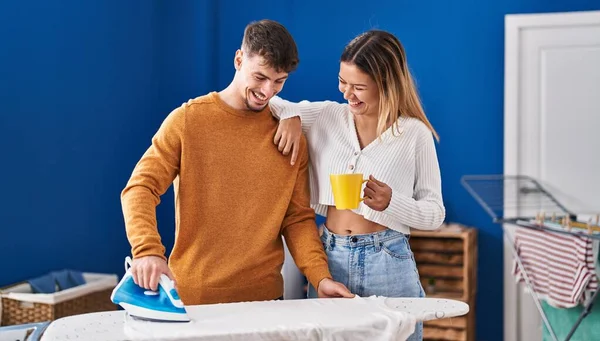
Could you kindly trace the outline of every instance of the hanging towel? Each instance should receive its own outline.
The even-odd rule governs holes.
[[[590,238],[554,232],[535,230],[517,226],[515,234],[515,246],[529,278],[536,293],[549,304],[558,308],[569,308],[574,307],[588,299],[598,287],[598,280],[595,269],[595,259],[592,247],[594,243]],[[523,275],[515,260],[513,271],[517,282],[524,282]]]

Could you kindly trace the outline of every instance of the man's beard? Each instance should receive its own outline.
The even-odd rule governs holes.
[[[247,96],[245,99],[245,102],[247,109],[255,112],[259,112],[265,109],[265,107],[269,104],[265,104],[262,108],[258,109],[252,108],[249,102],[249,100]]]
[[[245,104],[248,110],[255,112],[259,112],[264,110],[268,105],[269,102],[267,100],[267,103],[263,106],[258,109],[252,108],[250,104],[250,99],[249,101],[250,96],[253,96],[251,88],[250,90],[248,87],[245,93],[245,99],[244,97]],[[275,96],[279,92],[275,92],[271,97],[271,98]]]

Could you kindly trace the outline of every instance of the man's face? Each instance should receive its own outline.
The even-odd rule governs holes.
[[[288,72],[277,72],[274,68],[267,65],[264,58],[258,55],[249,56],[238,49],[234,61],[236,69],[239,73],[238,86],[248,109],[254,111],[261,111],[267,106],[270,99],[281,91],[288,76]]]

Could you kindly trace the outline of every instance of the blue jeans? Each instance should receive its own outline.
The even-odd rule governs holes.
[[[376,233],[356,235],[341,235],[333,234],[323,225],[321,239],[328,258],[328,263],[333,279],[346,285],[351,292],[365,298],[374,295],[389,297],[425,297],[411,249],[408,242],[409,236],[390,229]],[[415,332],[407,339],[411,341],[423,340],[423,325],[420,321],[416,326]],[[313,287],[309,286],[308,294],[309,298],[317,298],[317,293]]]

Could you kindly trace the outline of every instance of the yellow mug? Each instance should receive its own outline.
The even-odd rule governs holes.
[[[369,181],[367,180],[363,180],[363,174],[357,173],[353,174],[330,174],[330,179],[336,208],[341,210],[344,209],[354,209],[358,208],[359,204],[365,198],[361,198],[362,183]]]

